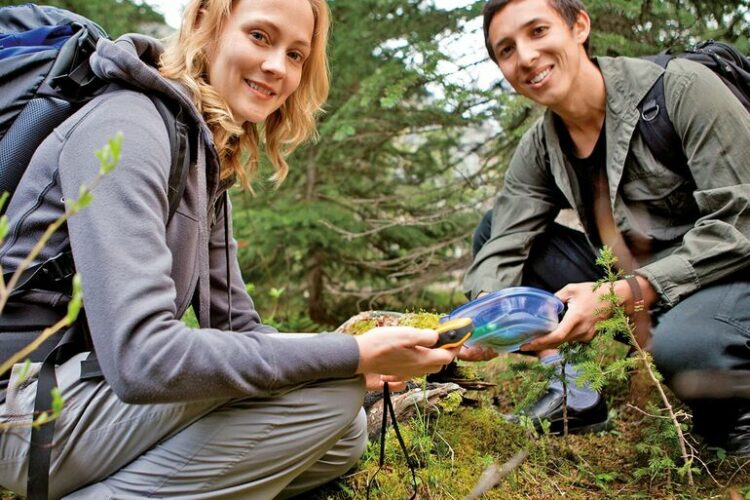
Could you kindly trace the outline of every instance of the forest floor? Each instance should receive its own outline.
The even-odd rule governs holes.
[[[525,460],[494,488],[486,492],[482,498],[508,499],[691,498],[750,499],[750,458],[728,457],[723,450],[707,448],[691,435],[688,410],[670,395],[680,415],[684,415],[683,426],[695,454],[693,465],[694,487],[678,470],[682,464],[673,426],[659,412],[659,401],[656,390],[646,386],[644,408],[634,405],[632,385],[626,379],[610,384],[605,390],[612,427],[605,432],[584,435],[554,436],[525,431],[520,425],[507,422],[502,415],[510,413],[527,395],[530,373],[517,369],[530,357],[504,354],[488,362],[461,365],[465,372],[495,386],[479,391],[466,391],[461,398],[448,398],[438,411],[426,414],[421,412],[399,425],[410,454],[417,467],[418,499],[466,499],[478,483],[483,472],[491,465],[501,466],[521,451],[529,452]],[[408,499],[413,491],[411,473],[390,425],[387,435],[385,465],[372,482],[370,499]],[[359,466],[339,481],[317,491],[309,498],[322,499],[366,498],[367,484],[379,467],[380,441],[373,438]],[[627,351],[626,347],[615,342],[607,356],[622,357]]]

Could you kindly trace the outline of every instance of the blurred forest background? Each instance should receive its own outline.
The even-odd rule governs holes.
[[[291,174],[279,191],[260,181],[255,194],[234,191],[234,226],[244,275],[263,317],[288,331],[323,331],[363,309],[424,310],[445,312],[464,300],[460,290],[461,276],[471,261],[471,233],[502,184],[504,170],[519,138],[542,111],[507,87],[496,68],[483,69],[482,84],[468,77],[472,68],[488,59],[483,44],[468,48],[460,36],[470,29],[481,29],[477,20],[484,2],[437,2],[433,0],[329,0],[334,20],[330,51],[333,90],[319,123],[320,140],[297,151],[290,160]],[[637,56],[710,38],[732,42],[747,53],[750,48],[750,0],[586,0],[593,21],[592,54]],[[170,32],[161,15],[145,2],[130,0],[57,0],[46,2],[84,14],[101,24],[112,36],[135,30],[163,36]],[[0,0],[0,5],[18,3]]]

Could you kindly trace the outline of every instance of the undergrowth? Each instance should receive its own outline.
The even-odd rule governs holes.
[[[671,432],[662,419],[654,419],[628,406],[628,381],[615,382],[608,386],[607,395],[614,427],[605,433],[568,436],[567,440],[553,435],[533,435],[520,426],[505,421],[502,414],[511,412],[524,397],[521,389],[528,375],[510,369],[519,356],[504,355],[474,368],[487,380],[499,384],[492,389],[467,395],[480,404],[476,407],[463,406],[424,418],[416,417],[401,425],[401,433],[418,465],[419,498],[445,499],[464,498],[474,487],[485,468],[493,463],[502,464],[521,449],[529,450],[529,457],[513,474],[484,497],[497,499],[620,498],[727,498],[730,487],[742,498],[750,498],[750,460],[728,457],[719,450],[700,449],[706,469],[696,475],[694,488],[663,474],[665,464],[648,463],[655,454],[648,447],[664,444],[663,432]],[[385,467],[378,475],[371,495],[372,499],[398,499],[410,497],[412,486],[408,467],[391,428],[387,434]],[[309,497],[317,500],[364,499],[367,480],[378,467],[379,441],[372,441],[357,468],[341,479],[315,492]],[[679,449],[659,449],[659,456],[670,456],[674,464],[679,460]],[[609,345],[607,355],[617,359],[622,354],[622,345]]]

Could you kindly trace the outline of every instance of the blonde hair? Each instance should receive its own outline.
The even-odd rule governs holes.
[[[326,50],[330,21],[329,9],[325,0],[308,0],[313,10],[315,25],[310,54],[304,63],[300,84],[279,109],[269,115],[260,129],[253,123],[236,124],[226,102],[207,81],[208,69],[207,49],[217,40],[237,0],[192,0],[185,9],[179,34],[170,41],[160,59],[160,71],[163,76],[179,81],[189,89],[194,103],[205,119],[213,135],[215,145],[220,159],[222,180],[235,176],[245,188],[250,188],[250,182],[258,172],[260,143],[264,143],[266,153],[275,170],[272,180],[278,186],[288,175],[288,165],[285,158],[300,145],[316,133],[316,117],[328,95],[329,87],[329,71]],[[246,163],[242,163],[242,152],[248,152]]]

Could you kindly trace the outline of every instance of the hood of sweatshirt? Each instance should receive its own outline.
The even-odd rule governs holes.
[[[154,38],[138,34],[127,34],[114,41],[104,38],[99,39],[95,52],[90,59],[91,70],[100,78],[151,94],[162,96],[179,104],[187,118],[187,124],[192,128],[197,129],[205,147],[208,186],[212,195],[219,182],[219,165],[218,156],[213,145],[213,136],[204,119],[194,105],[188,90],[181,83],[163,77],[157,69],[159,58],[163,50],[162,44]]]
[[[209,219],[215,212],[212,208],[221,193],[220,178],[220,166],[210,130],[202,116],[193,104],[187,89],[180,83],[163,77],[156,68],[163,48],[158,40],[143,35],[131,34],[119,38],[115,41],[100,39],[90,61],[93,72],[102,79],[151,94],[158,95],[177,102],[187,117],[185,123],[194,130],[198,130],[199,143],[194,146],[197,153],[195,161],[198,168],[205,164],[205,172],[197,172],[197,188],[199,205],[204,206],[208,209],[199,213],[199,232],[200,248],[209,249]],[[200,276],[199,281],[199,315],[201,326],[207,327],[210,323],[210,288],[208,251],[199,253],[198,264]],[[228,237],[226,225],[224,238]],[[191,135],[191,141],[196,139]]]

